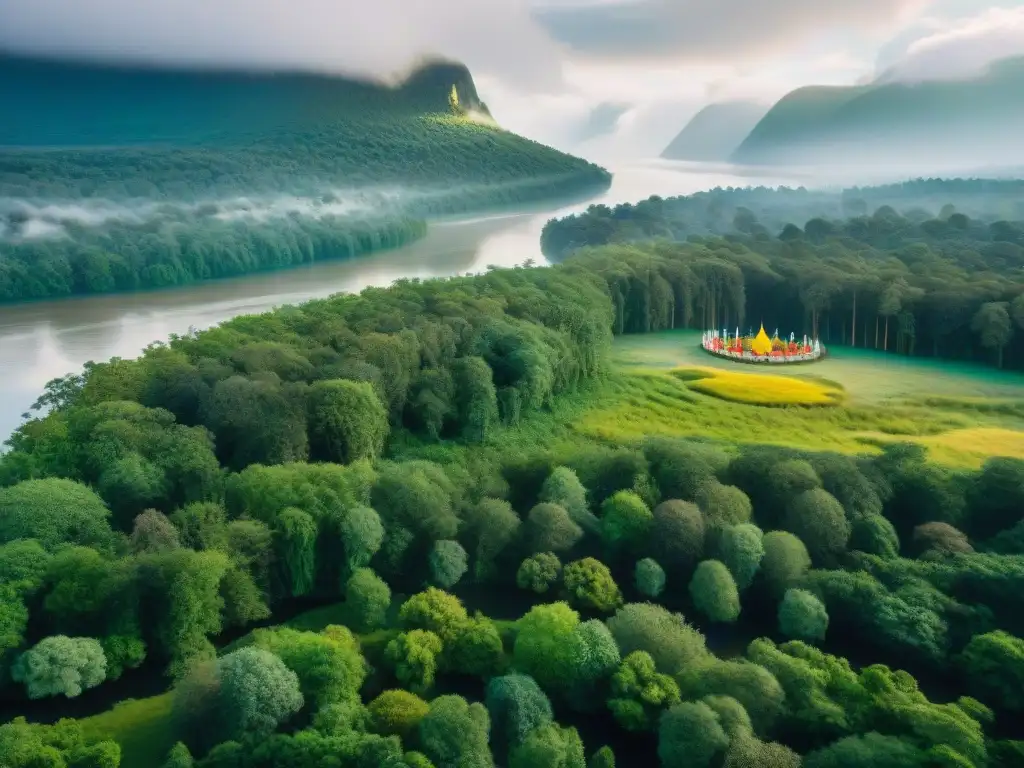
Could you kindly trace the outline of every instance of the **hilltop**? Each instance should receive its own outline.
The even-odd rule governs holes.
[[[763,105],[747,101],[734,101],[710,104],[701,109],[663,151],[661,157],[666,159],[711,162],[726,161],[769,109]]]
[[[428,62],[395,84],[316,74],[192,70],[39,60],[7,56],[0,58],[0,98],[6,109],[0,128],[0,301],[171,285],[328,258],[350,256],[400,244],[423,234],[425,217],[590,195],[608,188],[610,176],[603,168],[500,129],[478,94],[470,70],[455,62]]]
[[[964,167],[1018,165],[1024,156],[1017,129],[1024,117],[1024,57],[996,62],[982,75],[966,80],[907,83],[881,80],[871,84],[846,87],[804,87],[787,94],[757,124],[732,156],[733,161],[751,164],[801,164],[836,165],[865,163]]]

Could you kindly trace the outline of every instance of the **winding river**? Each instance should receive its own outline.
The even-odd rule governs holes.
[[[538,264],[546,263],[539,249],[539,234],[546,220],[579,210],[594,202],[615,203],[636,201],[655,194],[667,197],[720,186],[799,184],[799,179],[748,173],[732,167],[674,163],[655,163],[616,169],[612,188],[598,198],[566,208],[537,212],[489,216],[432,224],[426,238],[405,247],[352,260],[322,262],[298,268],[210,282],[168,290],[80,297],[62,300],[0,306],[0,440],[6,439],[50,379],[81,369],[85,361],[137,356],[147,344],[193,328],[203,329],[239,315],[263,312],[275,307],[342,292],[355,292],[369,286],[384,286],[401,277],[424,278],[479,272],[491,265],[514,266],[531,259]]]

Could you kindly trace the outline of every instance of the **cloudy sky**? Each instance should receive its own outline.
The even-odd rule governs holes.
[[[994,58],[1024,53],[1024,0],[0,0],[0,48],[177,62],[299,68],[394,76],[422,56],[441,54],[467,62],[496,118],[506,127],[545,142],[599,156],[657,154],[693,113],[710,101],[743,98],[771,101],[803,84],[847,84],[883,76],[890,79],[956,77],[978,71]],[[586,139],[589,134],[604,130],[605,137]]]

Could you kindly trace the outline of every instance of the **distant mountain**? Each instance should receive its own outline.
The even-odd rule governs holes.
[[[397,245],[422,235],[430,215],[466,213],[541,201],[585,198],[608,188],[611,176],[601,167],[500,129],[481,100],[469,69],[455,62],[422,64],[396,85],[328,75],[195,70],[69,62],[0,55],[0,301],[144,287],[158,287],[329,258],[341,258]]]
[[[734,101],[708,104],[696,114],[664,150],[660,156],[666,159],[711,162],[726,161],[739,146],[754,127],[768,111],[768,106],[748,101]]]
[[[1024,120],[1024,57],[996,62],[982,75],[971,79],[909,83],[882,81],[850,87],[804,87],[791,92],[768,111],[731,157],[737,163],[783,165],[849,165],[882,164],[940,169],[1021,164],[1024,159],[1024,142],[1020,138]]]
[[[590,111],[587,116],[575,130],[571,137],[572,143],[577,145],[611,134],[614,130],[619,119],[630,109],[630,105],[606,102],[599,104]]]

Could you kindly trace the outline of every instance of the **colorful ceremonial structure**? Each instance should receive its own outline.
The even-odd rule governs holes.
[[[701,346],[707,352],[714,355],[743,362],[770,363],[790,363],[816,361],[825,357],[825,349],[817,338],[812,340],[804,334],[801,343],[792,332],[788,341],[780,338],[777,328],[772,337],[768,336],[762,324],[756,335],[749,333],[745,336],[741,336],[738,327],[734,335],[730,335],[727,330],[712,330],[704,332]]]

